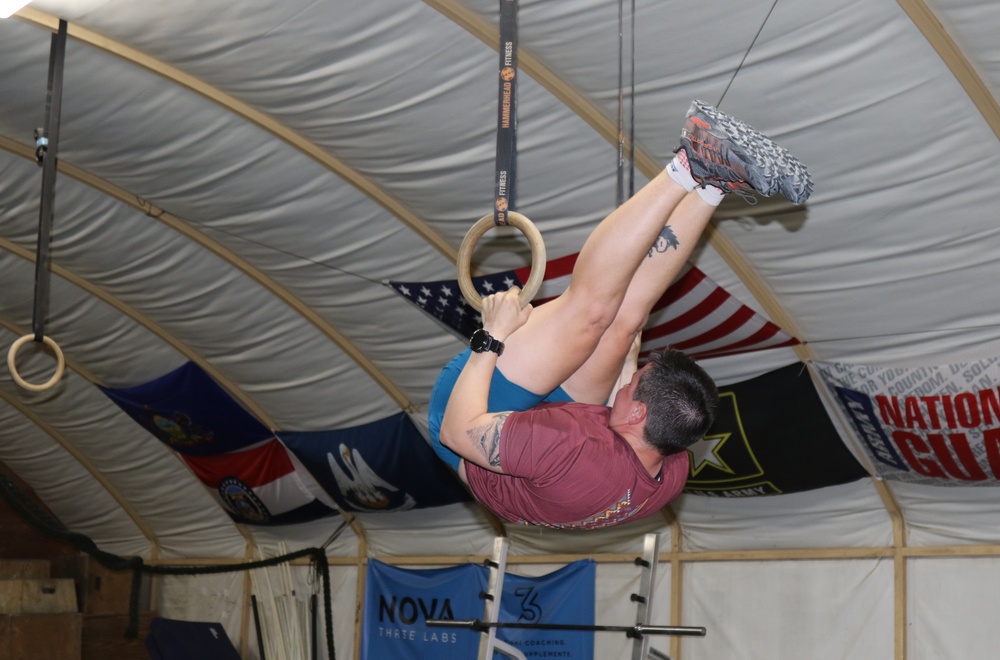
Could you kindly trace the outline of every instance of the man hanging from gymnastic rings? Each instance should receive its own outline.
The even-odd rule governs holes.
[[[517,288],[483,299],[483,328],[474,334],[469,347],[444,368],[435,386],[429,408],[430,433],[435,450],[460,476],[478,500],[505,521],[562,528],[600,528],[655,514],[681,492],[689,470],[686,448],[704,436],[713,420],[719,397],[714,382],[694,361],[675,349],[657,353],[615,396],[612,407],[605,405],[652,307],[683,267],[717,206],[728,193],[772,195],[780,192],[793,203],[803,204],[813,189],[807,170],[797,159],[749,126],[697,100],[689,110],[675,155],[668,167],[599,224],[582,247],[568,288],[556,299],[536,309],[519,306]]]

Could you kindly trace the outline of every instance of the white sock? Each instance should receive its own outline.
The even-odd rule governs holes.
[[[666,168],[668,175],[688,192],[690,192],[698,186],[691,173],[686,154],[685,149],[679,149],[672,160]]]
[[[725,193],[720,188],[710,185],[697,188],[697,192],[702,199],[707,203],[713,206],[717,206],[721,203],[725,196]]]
[[[701,186],[692,176],[686,154],[685,149],[679,149],[672,160],[666,168],[668,175],[688,192],[696,190],[701,198],[707,203],[713,206],[718,206],[726,194],[719,188],[711,185]]]

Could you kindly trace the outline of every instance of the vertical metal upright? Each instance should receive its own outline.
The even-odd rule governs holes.
[[[499,618],[500,608],[509,542],[504,536],[495,538],[492,560],[487,562],[489,573],[487,591],[481,594],[484,600],[484,608],[483,623],[496,623]],[[496,637],[497,627],[490,627],[483,634],[480,644],[478,660],[493,660],[494,651],[502,653],[507,656],[516,660],[526,660],[524,654],[515,647]]]
[[[652,613],[653,592],[655,585],[656,572],[659,555],[659,535],[654,533],[645,534],[643,554],[642,558],[636,558],[635,563],[642,568],[639,593],[631,593],[631,600],[637,603],[636,625],[640,627],[648,624]],[[649,638],[646,634],[628,635],[633,637],[633,643],[632,660],[646,660],[649,650]]]

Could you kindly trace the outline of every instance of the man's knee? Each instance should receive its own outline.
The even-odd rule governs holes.
[[[573,337],[589,340],[595,344],[613,324],[618,314],[618,305],[592,299],[573,289],[572,284],[559,298],[540,308],[545,314],[543,324],[557,324],[561,335],[571,333]]]
[[[635,336],[642,331],[649,319],[649,315],[646,311],[636,312],[630,312],[622,308],[613,320],[606,333],[615,335],[627,343],[631,343]]]
[[[598,339],[604,335],[612,326],[618,317],[619,307],[608,303],[590,300],[580,300],[574,299],[567,308],[574,311],[572,317],[578,330]]]

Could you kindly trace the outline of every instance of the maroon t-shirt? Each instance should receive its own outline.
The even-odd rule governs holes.
[[[671,501],[681,492],[687,477],[689,461],[686,450],[664,458],[659,480],[649,474],[625,439],[608,427],[610,408],[576,403],[541,404],[527,411],[511,413],[505,421],[500,443],[500,464],[507,474],[497,474],[466,461],[466,473],[469,485],[475,497],[498,516],[512,522],[550,527],[590,529],[609,526],[654,514]]]

